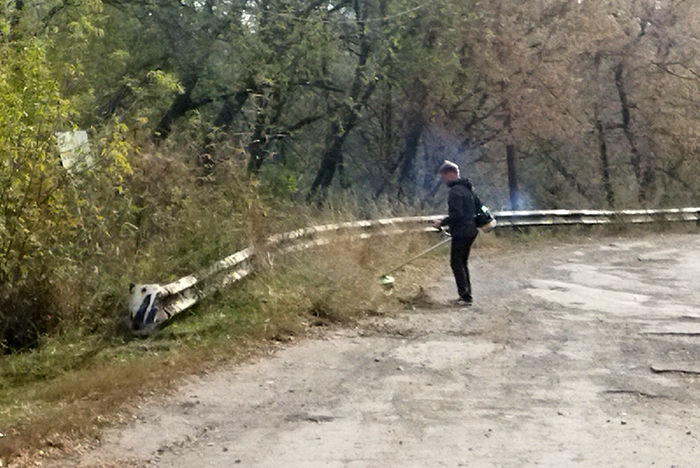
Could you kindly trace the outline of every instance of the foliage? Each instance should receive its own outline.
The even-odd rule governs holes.
[[[59,166],[56,152],[53,145],[54,133],[66,119],[69,104],[60,97],[56,84],[47,75],[44,65],[45,50],[39,42],[32,40],[25,44],[15,44],[0,48],[0,109],[4,109],[0,117],[0,221],[0,341],[0,346],[5,347],[8,338],[16,341],[15,345],[24,345],[36,339],[35,335],[56,318],[45,317],[55,311],[28,313],[27,309],[33,309],[52,303],[46,271],[52,263],[60,263],[62,245],[68,234],[76,229],[75,219],[69,215],[69,208],[64,202],[62,189],[66,182],[66,174]]]
[[[120,219],[124,207],[110,201],[123,190],[123,175],[130,171],[126,156],[131,145],[123,139],[124,129],[119,126],[101,132],[105,136],[94,143],[94,164],[83,173],[72,173],[61,166],[56,141],[56,132],[72,129],[70,119],[75,115],[71,103],[61,97],[57,83],[51,76],[46,57],[46,45],[37,39],[32,38],[8,44],[0,44],[0,110],[0,207],[0,305],[0,346],[22,347],[35,344],[40,334],[46,332],[50,324],[55,324],[66,311],[61,296],[78,263],[99,251],[112,229],[111,223]]]

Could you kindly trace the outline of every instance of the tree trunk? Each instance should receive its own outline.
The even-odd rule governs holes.
[[[517,168],[517,158],[514,144],[508,144],[506,147],[508,181],[511,209],[516,210],[520,209],[521,205],[518,183]]]
[[[167,139],[172,131],[172,125],[176,120],[184,115],[189,111],[197,108],[212,101],[211,99],[207,98],[196,101],[192,100],[191,95],[198,81],[199,76],[190,76],[184,80],[184,91],[176,96],[168,110],[161,119],[152,134],[152,140],[159,143]]]
[[[408,199],[413,198],[416,192],[415,164],[421,139],[425,126],[425,121],[420,111],[412,117],[405,136],[405,146],[400,157],[401,161],[398,192],[399,196]]]
[[[518,210],[521,206],[521,198],[519,193],[518,180],[517,158],[512,128],[512,112],[510,108],[510,104],[508,98],[506,97],[502,104],[505,115],[504,124],[503,128],[506,135],[506,154],[507,172],[509,192],[510,204],[511,210]],[[503,95],[507,96],[507,87],[506,82],[501,82],[501,90]]]
[[[98,108],[98,113],[104,118],[109,118],[115,115],[118,109],[122,106],[123,102],[126,98],[132,94],[132,90],[128,85],[124,84],[103,104]]]
[[[325,193],[332,183],[336,171],[343,163],[343,145],[348,135],[357,124],[360,114],[376,87],[377,80],[373,76],[368,79],[365,75],[365,68],[371,53],[371,40],[366,34],[364,21],[368,18],[366,9],[361,12],[358,4],[355,5],[356,14],[362,19],[357,22],[360,30],[360,48],[358,61],[355,71],[354,79],[346,102],[349,102],[341,116],[333,121],[329,130],[331,137],[330,142],[323,154],[320,167],[307,196],[308,202],[319,192]]]
[[[615,82],[621,107],[622,121],[621,126],[628,142],[630,147],[630,162],[632,166],[635,177],[638,183],[638,203],[643,206],[648,204],[651,200],[654,191],[655,175],[653,168],[647,163],[643,168],[641,153],[631,126],[631,111],[633,104],[629,102],[629,98],[625,87],[624,78],[624,67],[620,62],[614,69]]]
[[[198,159],[199,165],[205,168],[207,172],[212,171],[214,164],[213,154],[217,144],[224,140],[224,133],[229,129],[237,115],[238,115],[245,104],[251,92],[249,87],[245,86],[236,93],[232,100],[229,96],[225,99],[222,107],[219,111],[213,125],[214,131],[207,133],[204,137],[203,147]]]
[[[335,172],[343,162],[343,145],[349,134],[357,124],[362,109],[376,87],[376,82],[372,80],[358,100],[352,99],[354,103],[341,119],[336,119],[331,126],[330,133],[332,135],[331,142],[324,153],[319,170],[306,199],[311,199],[318,191],[325,192],[331,185]]]
[[[595,125],[597,133],[601,166],[603,186],[608,207],[613,210],[615,206],[615,196],[611,181],[610,172],[610,168],[604,125],[600,119],[596,119]]]
[[[260,170],[265,159],[267,142],[266,127],[266,115],[261,109],[257,115],[253,134],[248,149],[249,156],[247,168],[248,172],[252,174],[257,174]]]
[[[272,94],[271,101],[274,105],[270,108],[261,103],[256,120],[254,132],[248,150],[249,154],[248,169],[249,173],[253,174],[257,174],[260,170],[271,149],[271,143],[280,139],[282,135],[288,132],[278,129],[280,120],[282,116],[286,103],[286,98],[287,94],[277,87]]]
[[[389,162],[393,160],[394,154],[394,134],[395,130],[394,125],[394,116],[393,89],[391,83],[387,83],[386,91],[383,97],[383,101],[381,119],[382,131],[382,139],[380,145],[381,160],[385,168],[389,166]],[[395,170],[394,162],[391,163],[392,169],[391,174],[393,174],[393,170]],[[377,196],[382,190],[381,188]]]
[[[647,161],[642,170],[642,177],[640,190],[641,194],[641,201],[648,205],[653,202],[656,192],[656,170],[652,165],[651,161]]]
[[[414,109],[414,113],[410,118],[404,136],[404,147],[396,159],[387,170],[382,184],[375,194],[375,198],[378,198],[386,189],[390,185],[396,171],[399,170],[398,186],[397,191],[398,196],[410,199],[416,194],[416,182],[415,166],[421,140],[425,126],[425,119],[419,109]]]
[[[322,158],[321,165],[313,182],[307,199],[311,199],[319,189],[326,190],[332,182],[336,169],[343,161],[342,147],[347,136],[348,129],[340,122],[337,120],[331,124],[330,132],[333,136],[331,142],[325,151]]]
[[[233,101],[230,99],[226,99],[214,122],[214,127],[219,128],[228,129],[233,122],[234,118],[241,110],[245,104],[251,92],[250,87],[245,87],[236,93]]]

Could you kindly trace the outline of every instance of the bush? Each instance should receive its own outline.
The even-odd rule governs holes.
[[[0,294],[0,353],[4,352],[17,351],[35,347],[39,343],[40,337],[53,329],[59,323],[60,315],[50,283],[47,277],[38,277],[26,282],[19,286],[4,289]]]
[[[120,200],[124,175],[130,171],[125,157],[130,148],[124,137],[125,129],[120,125],[108,125],[103,132],[94,132],[93,163],[81,173],[71,172],[61,166],[56,141],[56,133],[73,129],[70,120],[74,113],[70,103],[60,96],[59,87],[48,71],[45,44],[35,38],[0,44],[0,193],[0,347],[6,351],[35,346],[40,335],[51,331],[71,309],[72,299],[65,301],[56,298],[57,291],[63,289],[65,280],[90,264],[88,260],[101,252],[106,239],[111,237],[115,222],[119,222],[128,211],[128,204]]]

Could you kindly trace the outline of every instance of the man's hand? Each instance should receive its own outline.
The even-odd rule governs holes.
[[[441,227],[441,220],[436,220],[434,221],[433,222],[433,227],[437,229],[440,229]]]

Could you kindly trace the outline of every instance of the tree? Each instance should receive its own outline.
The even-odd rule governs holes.
[[[655,206],[663,199],[676,197],[672,193],[688,193],[689,185],[677,177],[674,167],[682,166],[690,154],[696,151],[694,139],[688,140],[687,132],[698,118],[694,111],[697,92],[697,77],[681,71],[696,69],[698,64],[692,52],[692,37],[687,34],[700,19],[684,1],[655,2],[641,1],[617,2],[607,6],[597,5],[599,23],[604,24],[609,34],[600,40],[592,42],[587,56],[592,88],[586,91],[594,107],[587,112],[595,125],[603,169],[603,178],[609,206],[613,206],[619,198],[626,205]],[[690,145],[679,151],[673,141],[691,141]],[[664,191],[660,191],[659,177],[667,178]]]

